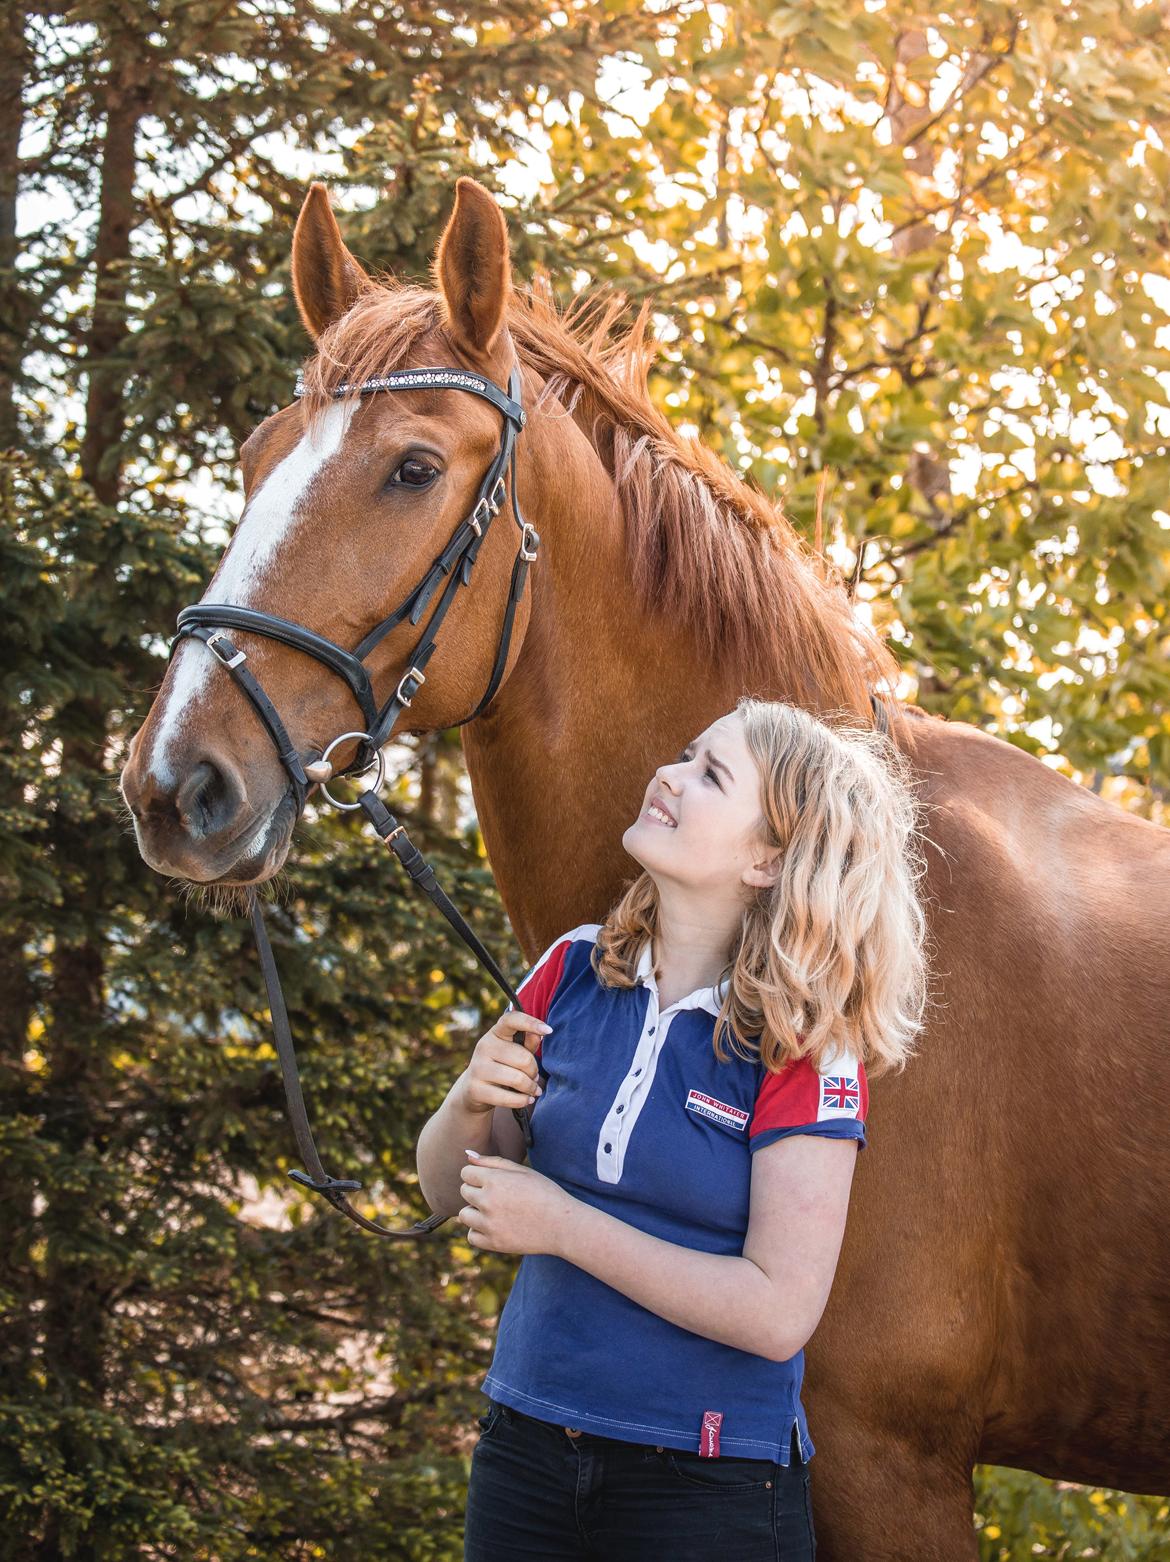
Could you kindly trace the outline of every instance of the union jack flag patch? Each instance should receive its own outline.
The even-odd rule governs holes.
[[[859,1112],[860,1099],[858,1078],[838,1074],[821,1076],[821,1087],[818,1120],[836,1116],[856,1117]]]

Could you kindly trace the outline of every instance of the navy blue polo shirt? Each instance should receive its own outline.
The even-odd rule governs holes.
[[[600,924],[572,929],[545,951],[517,989],[523,1011],[551,1025],[538,1050],[543,1092],[532,1110],[529,1164],[575,1197],[661,1239],[696,1250],[741,1257],[748,1226],[752,1152],[784,1136],[802,1133],[854,1138],[865,1148],[868,1095],[863,1065],[844,1051],[818,1073],[805,1058],[774,1072],[734,1054],[724,1063],[714,1055],[714,1026],[727,985],[697,990],[660,1011],[649,940],[643,948],[633,989],[605,988],[590,963]],[[803,1350],[783,1363],[715,1341],[665,1320],[577,1266],[550,1254],[524,1254],[500,1319],[493,1361],[480,1387],[489,1397],[539,1418],[615,1438],[699,1452],[705,1412],[721,1412],[720,1453],[787,1464],[795,1425],[805,1462],[815,1453],[801,1400]]]

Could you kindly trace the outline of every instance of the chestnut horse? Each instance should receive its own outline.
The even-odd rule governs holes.
[[[916,766],[926,810],[935,1003],[919,1053],[904,1072],[873,1083],[870,1151],[858,1164],[839,1269],[823,1319],[807,1347],[806,1402],[819,1447],[813,1497],[823,1562],[975,1560],[971,1474],[979,1460],[1150,1494],[1170,1491],[1170,1165],[1167,1153],[1170,836],[1080,788],[1009,742],[884,699],[892,735]],[[604,916],[633,870],[619,842],[654,768],[746,691],[873,720],[869,696],[897,687],[890,651],[859,624],[840,580],[765,498],[708,449],[677,434],[646,395],[646,307],[620,343],[610,337],[622,298],[559,313],[546,288],[513,289],[505,218],[489,191],[463,177],[433,264],[434,289],[371,279],[344,246],[322,184],[310,187],[292,239],[296,304],[318,351],[306,367],[304,398],[266,419],[242,446],[245,511],[204,598],[272,611],[351,648],[415,585],[465,515],[500,442],[500,412],[478,396],[431,388],[333,400],[333,387],[407,365],[479,371],[504,388],[518,363],[528,421],[518,439],[516,477],[524,513],[542,535],[497,695],[461,732],[479,820],[506,910],[529,959],[568,927]],[[160,872],[211,886],[268,879],[286,858],[296,811],[291,784],[253,707],[202,643],[182,641],[128,756],[121,783],[145,861]],[[425,682],[395,731],[445,730],[475,709],[491,678],[517,540],[507,516],[487,533],[472,583],[457,594]],[[356,722],[347,688],[301,652],[245,631],[233,632],[307,763]],[[419,629],[404,623],[370,657],[379,699],[395,689]]]

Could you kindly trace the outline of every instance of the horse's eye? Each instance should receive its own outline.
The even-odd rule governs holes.
[[[406,486],[420,489],[430,484],[438,474],[437,469],[430,463],[420,458],[406,458],[388,480],[387,486]]]

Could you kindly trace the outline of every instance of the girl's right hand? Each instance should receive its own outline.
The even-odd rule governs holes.
[[[532,1104],[542,1092],[534,1050],[541,1037],[551,1033],[551,1026],[521,1011],[511,1010],[500,1015],[492,1027],[479,1038],[470,1061],[461,1079],[463,1105],[472,1112],[489,1112],[497,1106],[522,1109]]]

